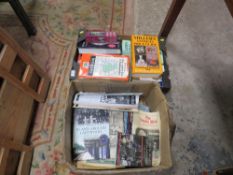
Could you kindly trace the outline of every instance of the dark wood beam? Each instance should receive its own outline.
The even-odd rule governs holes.
[[[167,38],[167,37],[175,22],[183,6],[186,1],[187,0],[173,0],[171,5],[169,9],[166,17],[164,21],[161,29],[159,35],[160,37]]]
[[[30,20],[28,16],[22,6],[20,2],[18,1],[20,0],[8,0],[8,1],[13,9],[25,28],[29,36],[36,35],[36,29]]]
[[[233,18],[233,0],[225,0],[225,2]]]

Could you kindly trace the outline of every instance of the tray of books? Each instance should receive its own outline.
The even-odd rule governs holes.
[[[116,82],[106,82],[96,83],[95,81],[75,80],[71,84],[67,101],[65,121],[66,125],[65,138],[67,139],[65,145],[66,161],[71,165],[74,172],[85,174],[108,174],[131,173],[138,173],[154,171],[171,167],[172,163],[171,159],[169,117],[169,111],[166,100],[161,90],[159,85],[153,82],[141,81],[135,81],[126,83]]]
[[[94,31],[80,30],[77,43],[77,54],[76,54],[71,73],[71,79],[85,80],[116,81],[128,82],[137,80],[154,82],[159,84],[163,92],[167,92],[171,87],[169,76],[169,68],[167,62],[167,57],[166,53],[165,40],[155,35],[140,35],[134,34],[130,36],[119,36],[116,32],[108,31]]]

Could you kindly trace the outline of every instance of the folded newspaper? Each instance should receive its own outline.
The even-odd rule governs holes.
[[[74,98],[73,105],[74,108],[86,108],[105,109],[117,110],[128,111],[138,111],[139,99],[141,93],[100,93],[84,92],[80,92],[76,94]]]

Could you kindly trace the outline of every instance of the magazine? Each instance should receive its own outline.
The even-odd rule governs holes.
[[[139,111],[138,113],[134,113],[132,130],[132,134],[135,134],[141,136],[145,136],[153,142],[153,146],[152,161],[153,166],[155,166],[159,164],[160,162],[160,117],[159,112],[147,112]]]
[[[108,109],[113,110],[132,111],[138,111],[139,97],[142,94],[140,93],[100,93],[84,92],[80,92],[75,95],[73,103],[73,107],[78,108],[89,108]]]

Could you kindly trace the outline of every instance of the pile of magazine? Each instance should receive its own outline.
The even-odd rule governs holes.
[[[100,93],[80,92],[75,95],[73,102],[73,158],[77,163],[77,168],[92,169],[107,169],[129,167],[144,167],[157,166],[160,161],[160,116],[158,112],[149,112],[150,110],[140,98],[141,93]]]

